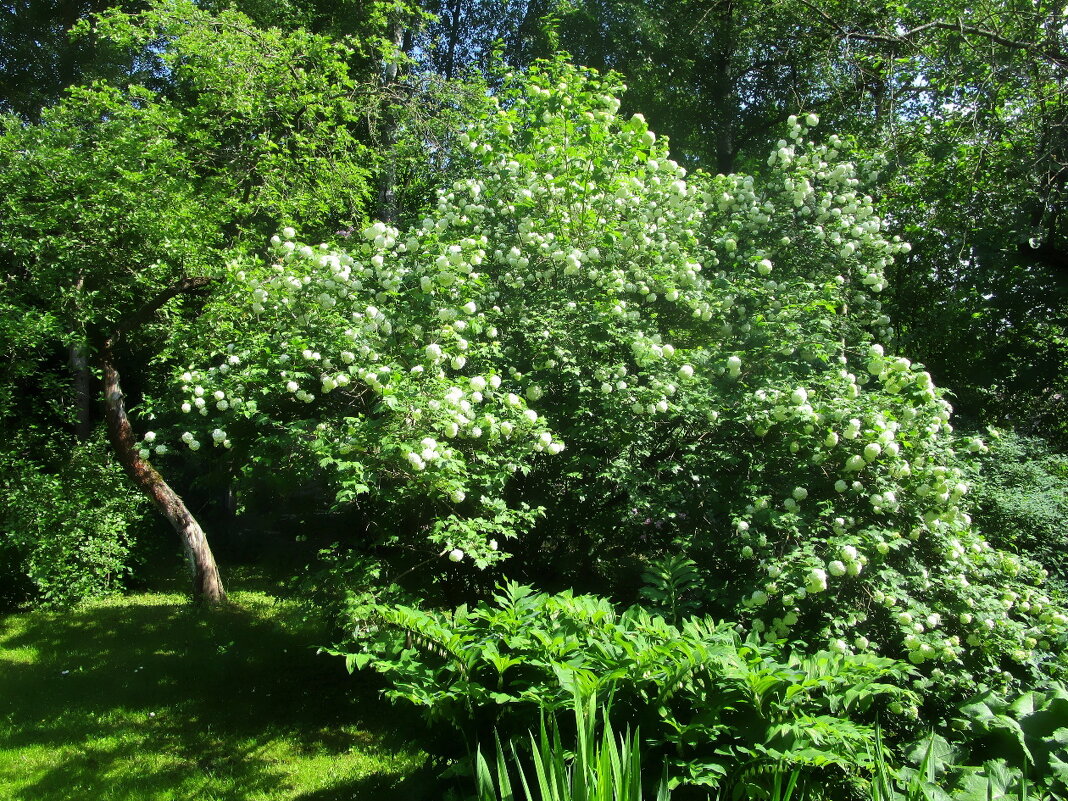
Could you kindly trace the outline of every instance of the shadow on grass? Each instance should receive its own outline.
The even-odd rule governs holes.
[[[0,797],[23,801],[84,797],[98,799],[305,799],[430,799],[433,784],[419,767],[424,759],[414,741],[420,734],[419,721],[379,699],[374,677],[349,676],[340,661],[314,653],[315,633],[282,624],[265,595],[249,606],[210,611],[191,607],[178,595],[143,595],[110,605],[63,613],[37,613],[0,618]]]

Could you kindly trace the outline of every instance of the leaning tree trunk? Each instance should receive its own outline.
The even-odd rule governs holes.
[[[181,293],[205,288],[211,280],[204,278],[188,278],[165,290],[122,324],[100,349],[100,364],[102,368],[106,424],[111,442],[122,466],[140,490],[150,498],[156,508],[166,517],[180,537],[193,569],[193,599],[214,606],[226,602],[226,595],[215,560],[203,530],[179,496],[148,461],[140,457],[137,441],[127,415],[114,353],[114,344],[126,333],[140,326],[171,298]]]

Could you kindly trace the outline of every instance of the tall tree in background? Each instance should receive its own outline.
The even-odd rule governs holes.
[[[126,80],[72,88],[33,125],[8,117],[0,137],[3,231],[0,235],[0,267],[4,274],[2,308],[14,314],[26,308],[50,325],[36,327],[45,341],[20,353],[46,353],[48,338],[82,349],[102,371],[104,404],[111,442],[126,471],[175,526],[195,564],[194,594],[210,602],[225,596],[204,534],[180,498],[144,459],[129,419],[118,372],[142,373],[171,341],[170,357],[181,358],[183,321],[191,309],[190,294],[209,290],[212,275],[249,240],[258,244],[281,225],[299,219],[307,232],[319,235],[363,220],[372,182],[371,155],[356,137],[363,109],[361,97],[375,86],[361,88],[348,72],[349,49],[313,34],[260,29],[238,12],[210,15],[191,4],[168,4],[139,15],[111,11],[94,20],[93,40],[137,60],[159,60],[151,74],[167,77],[163,85],[146,86]],[[5,409],[4,428],[19,430],[25,423],[18,402]],[[150,372],[134,384],[152,386]],[[23,457],[34,461],[33,443]]]
[[[113,0],[3,0],[0,4],[0,111],[13,112],[27,119],[37,119],[42,108],[56,101],[68,86],[115,73],[122,68],[94,40],[83,37],[72,39],[71,32],[79,22],[110,7],[121,6],[132,12],[144,7],[144,3],[136,2],[120,3]]]
[[[840,64],[836,63],[836,35],[813,24],[801,2],[758,3],[747,0],[660,2],[649,3],[633,0],[592,0],[576,4],[561,14],[560,42],[579,62],[623,73],[630,87],[625,100],[627,107],[643,113],[658,129],[671,138],[674,155],[684,162],[724,173],[734,172],[747,157],[765,153],[772,130],[798,109],[817,110],[841,100]],[[847,102],[857,112],[857,102],[852,97]]]
[[[555,47],[547,29],[553,25],[558,13],[557,4],[552,0],[499,0],[493,3],[482,0],[424,0],[422,7],[431,17],[421,32],[418,43],[423,66],[449,80],[466,74],[473,69],[488,72],[493,66],[494,52],[500,52],[513,66],[528,66],[535,58],[550,55]]]
[[[905,348],[926,363],[956,393],[959,407],[975,422],[1006,424],[1053,439],[1061,448],[1068,446],[1068,373],[1068,223],[1063,212],[1068,184],[1068,54],[1064,10],[1051,3],[949,6],[934,22],[911,21],[920,34],[886,38],[897,106],[878,145],[895,154],[885,198],[916,248],[893,276],[890,306]]]

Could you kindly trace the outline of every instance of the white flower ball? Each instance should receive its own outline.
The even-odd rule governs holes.
[[[817,593],[827,589],[827,575],[825,571],[819,568],[813,568],[806,578],[806,590],[810,593]]]

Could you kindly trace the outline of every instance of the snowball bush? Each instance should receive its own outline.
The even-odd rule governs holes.
[[[832,134],[814,143],[815,116],[791,118],[763,176],[686,174],[640,117],[619,118],[616,80],[553,64],[512,79],[489,114],[461,136],[468,177],[442,189],[426,218],[404,231],[376,221],[344,246],[305,244],[291,227],[272,240],[269,260],[232,263],[205,315],[205,336],[218,345],[209,362],[191,366],[177,380],[181,425],[170,449],[230,449],[247,454],[273,437],[332,472],[342,504],[372,494],[380,505],[421,504],[434,520],[409,539],[432,545],[446,571],[495,562],[507,554],[496,542],[532,527],[539,506],[549,511],[536,530],[541,541],[569,548],[584,537],[590,552],[684,547],[703,566],[720,611],[765,640],[788,638],[907,658],[943,688],[982,676],[995,683],[1060,669],[1068,617],[1041,589],[1042,573],[1034,563],[988,547],[967,514],[968,468],[957,451],[982,452],[982,442],[956,443],[949,408],[923,367],[891,353],[892,333],[879,301],[891,260],[909,246],[890,234],[864,188],[865,171],[845,158],[846,144]],[[158,429],[143,447],[162,454],[164,434]]]

